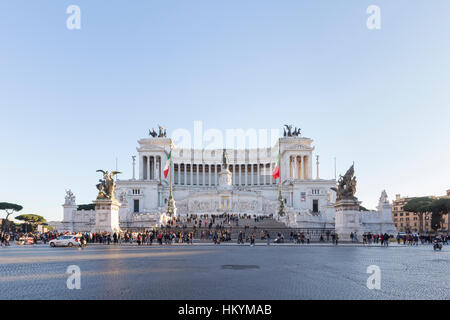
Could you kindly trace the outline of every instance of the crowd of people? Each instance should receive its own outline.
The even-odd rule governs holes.
[[[82,244],[103,244],[110,245],[128,243],[140,246],[156,244],[162,245],[177,244],[193,244],[194,240],[201,242],[212,242],[216,244],[235,241],[239,244],[247,243],[254,245],[258,237],[262,242],[271,243],[285,243],[285,235],[289,235],[289,243],[300,244],[309,244],[313,242],[338,244],[340,240],[338,234],[329,230],[308,230],[304,231],[298,230],[286,230],[282,231],[275,229],[271,230],[264,228],[264,224],[258,224],[266,219],[273,219],[273,216],[261,216],[242,214],[223,214],[219,215],[190,215],[186,217],[175,217],[167,221],[166,225],[157,228],[145,229],[138,231],[129,230],[122,232],[104,233],[86,232],[81,233],[57,232],[52,231],[41,233],[37,232],[29,233],[0,233],[0,246],[7,246],[13,241],[36,244],[41,243],[45,244],[61,235],[74,234],[79,236]],[[351,233],[349,240],[354,243],[361,243],[365,245],[375,245],[388,246],[390,241],[395,241],[399,244],[408,245],[431,244],[436,237],[432,235],[404,234],[392,235],[385,233],[375,234],[377,233],[364,232],[359,240],[356,233]],[[449,234],[439,236],[444,245],[450,242]]]
[[[418,246],[420,240],[421,245],[426,244],[432,244],[434,239],[436,239],[444,244],[450,244],[450,238],[449,234],[443,234],[436,236],[428,234],[427,235],[411,234],[404,234],[402,235],[398,234],[396,238],[398,244],[408,245],[413,246]]]
[[[0,242],[1,246],[9,246],[11,241],[16,241],[20,243],[23,242],[27,242],[35,244],[42,243],[46,244],[49,241],[57,238],[64,233],[52,232],[46,232],[42,233],[38,232],[31,232],[27,233],[21,232],[0,232]]]
[[[389,241],[393,238],[393,235],[390,235],[386,233],[374,234],[373,234],[369,232],[365,232],[362,236],[363,244],[379,244],[382,246],[387,246],[389,245]],[[353,234],[352,242],[357,242],[357,236]]]

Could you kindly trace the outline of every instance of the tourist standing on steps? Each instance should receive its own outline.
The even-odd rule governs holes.
[[[255,245],[255,237],[254,233],[252,233],[250,239],[250,245],[253,246]]]
[[[244,244],[244,235],[242,231],[240,231],[238,237],[238,244]]]
[[[385,246],[387,247],[389,243],[390,237],[386,232],[384,235],[384,246]]]
[[[266,236],[267,245],[270,245],[270,233],[268,232],[267,231]]]
[[[142,238],[140,232],[137,237],[137,243],[139,247],[141,244],[141,242]]]

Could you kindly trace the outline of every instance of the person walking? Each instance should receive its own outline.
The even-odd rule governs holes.
[[[270,234],[268,231],[266,234],[266,239],[267,245],[270,245],[270,239],[271,241]]]
[[[81,247],[83,250],[86,246],[87,240],[86,241],[86,236],[84,235],[83,234],[80,240]]]
[[[242,231],[240,231],[238,237],[238,244],[244,244],[244,236]]]

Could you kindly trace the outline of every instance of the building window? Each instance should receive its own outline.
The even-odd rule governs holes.
[[[132,192],[133,195],[139,195],[140,193],[140,189],[133,189]]]
[[[139,201],[140,200],[136,199],[134,201],[134,211],[135,213],[139,212]]]
[[[318,200],[314,199],[313,202],[313,207],[312,209],[313,213],[318,213],[319,211],[318,204]]]
[[[312,189],[312,194],[315,195],[319,195],[320,194],[320,190],[318,189]]]

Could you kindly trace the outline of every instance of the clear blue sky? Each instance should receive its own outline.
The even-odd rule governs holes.
[[[312,138],[321,159],[321,177],[333,178],[333,157],[337,156],[338,172],[342,173],[355,161],[359,197],[367,207],[374,208],[382,188],[386,189],[391,200],[397,192],[405,196],[443,194],[450,186],[450,18],[450,1],[363,0],[345,1],[277,1],[255,0],[137,1],[37,0],[33,1],[3,0],[0,5],[0,200],[22,204],[24,213],[38,213],[50,220],[61,220],[65,189],[71,188],[80,203],[88,203],[96,197],[97,168],[114,169],[116,156],[125,179],[131,176],[131,155],[136,154],[137,139],[147,136],[148,129],[159,123],[165,124],[169,133],[176,128],[192,129],[194,120],[202,120],[206,128],[277,128],[286,122],[300,126],[304,135]],[[67,30],[65,9],[73,3],[81,7],[81,30]],[[381,7],[381,30],[368,30],[366,9],[371,3]]]

